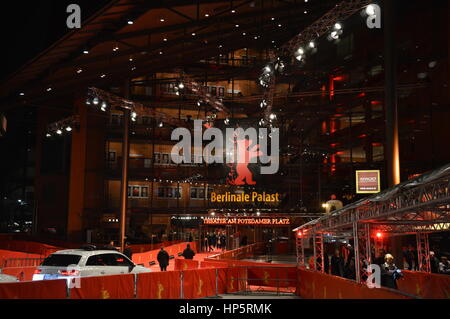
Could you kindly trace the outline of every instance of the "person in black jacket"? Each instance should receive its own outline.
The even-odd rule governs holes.
[[[161,269],[161,271],[167,271],[167,268],[169,264],[169,260],[170,258],[168,253],[164,249],[164,247],[162,247],[160,252],[158,253],[157,258],[159,264]]]
[[[192,260],[194,258],[195,254],[195,253],[191,248],[189,244],[188,244],[186,249],[184,251],[182,255],[185,259]]]
[[[335,276],[344,277],[344,258],[340,256],[340,252],[338,248],[337,250],[336,248],[335,253],[331,258],[331,274]]]
[[[126,243],[123,253],[126,256],[131,260],[132,260],[132,257],[133,253],[129,243]]]
[[[394,263],[394,257],[390,254],[386,254],[385,258],[385,262],[381,267],[381,285],[385,287],[394,289],[398,289],[397,284],[397,280],[401,278],[403,276]]]

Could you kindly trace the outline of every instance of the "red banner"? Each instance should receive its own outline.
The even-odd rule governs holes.
[[[172,272],[166,272],[144,273],[138,275],[137,284],[137,299],[180,299],[180,294],[181,280],[179,271],[174,271]]]
[[[247,269],[245,268],[231,268],[227,269],[227,293],[231,293],[241,291],[245,291],[246,284],[247,280]]]
[[[398,289],[402,291],[422,298],[437,299],[450,299],[450,276],[446,275],[434,274],[422,272],[402,271],[404,277],[397,281]]]
[[[184,280],[183,288],[184,292],[184,299],[197,299],[207,297],[216,296],[216,271],[212,269],[200,269],[198,270],[189,270],[183,272]]]
[[[184,271],[185,270],[198,269],[199,267],[199,261],[194,260],[176,259],[175,260],[175,270],[180,270]]]
[[[66,280],[53,280],[49,281],[26,282],[14,283],[4,283],[0,284],[0,299],[67,299]]]
[[[299,286],[296,293],[301,297],[307,299],[411,299],[390,289],[382,288],[376,288],[370,289],[364,284],[359,284],[354,281],[334,276],[323,274],[318,272],[310,271],[302,269],[298,269],[299,277]]]
[[[291,268],[287,269],[284,267],[248,267],[248,284],[251,285],[257,286],[278,287],[282,288],[293,287],[297,287],[297,268]]]
[[[96,277],[84,277],[80,279],[80,288],[74,288],[70,290],[70,295],[71,299],[134,299],[134,274],[127,274],[125,275],[106,276]]]
[[[219,262],[205,261],[201,261],[200,264],[200,268],[212,268],[216,269],[217,268],[228,268],[228,264],[223,262]]]

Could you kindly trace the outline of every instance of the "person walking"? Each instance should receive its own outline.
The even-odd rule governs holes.
[[[195,253],[191,248],[190,244],[188,244],[186,249],[184,251],[182,255],[185,259],[189,260],[193,260],[195,255]]]
[[[161,269],[161,271],[167,271],[167,268],[169,264],[169,260],[170,258],[168,253],[164,249],[164,247],[163,246],[157,256],[157,259]]]

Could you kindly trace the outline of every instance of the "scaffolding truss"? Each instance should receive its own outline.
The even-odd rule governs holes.
[[[419,266],[419,271],[430,272],[430,249],[428,239],[429,233],[446,231],[450,230],[450,163],[434,171],[427,173],[373,196],[366,198],[332,213],[298,227],[294,231],[302,235],[302,240],[296,242],[302,245],[307,238],[314,238],[314,252],[315,264],[324,260],[323,248],[318,250],[316,243],[318,235],[336,239],[353,237],[354,241],[354,249],[356,280],[361,283],[369,276],[368,267],[372,262],[372,254],[380,251],[382,247],[382,242],[375,234],[381,232],[390,236],[399,236],[409,234],[416,235]],[[297,251],[301,251],[304,247],[297,247]]]

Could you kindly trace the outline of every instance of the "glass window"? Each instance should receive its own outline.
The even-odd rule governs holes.
[[[56,254],[52,254],[43,261],[42,266],[59,267],[67,267],[73,265],[78,265],[79,262],[81,258],[81,256],[77,255],[68,255]]]

